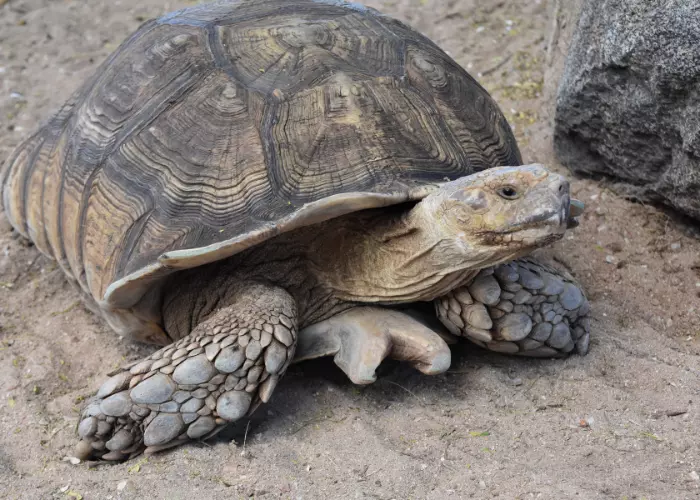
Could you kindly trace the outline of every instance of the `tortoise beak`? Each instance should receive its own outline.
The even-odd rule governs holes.
[[[582,201],[574,199],[570,199],[569,217],[567,223],[567,229],[573,228],[578,226],[579,222],[576,218],[582,215],[585,209],[585,205]]]

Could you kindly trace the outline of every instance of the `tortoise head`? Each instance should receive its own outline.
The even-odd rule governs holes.
[[[450,241],[453,250],[465,252],[470,260],[479,254],[482,258],[476,258],[488,266],[523,254],[559,239],[574,222],[569,216],[578,214],[578,204],[572,213],[568,182],[563,176],[549,171],[540,165],[492,168],[445,184],[423,200],[423,215],[442,241]]]

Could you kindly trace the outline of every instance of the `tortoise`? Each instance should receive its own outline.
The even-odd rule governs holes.
[[[146,22],[113,53],[53,117],[13,151],[0,176],[4,209],[13,227],[58,264],[89,306],[125,339],[164,346],[146,358],[113,372],[80,414],[76,455],[117,461],[210,436],[267,401],[291,362],[330,355],[354,383],[372,383],[379,363],[387,357],[407,361],[426,374],[442,373],[450,366],[450,335],[464,337],[489,350],[531,356],[557,356],[587,352],[589,343],[588,300],[570,275],[530,258],[531,251],[560,239],[582,211],[582,204],[571,199],[567,179],[538,164],[525,165],[507,121],[488,92],[433,42],[399,21],[355,3],[308,0],[252,0],[198,5]],[[410,305],[433,303],[435,321],[414,312]]]

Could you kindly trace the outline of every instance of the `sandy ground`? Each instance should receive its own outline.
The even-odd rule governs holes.
[[[25,242],[14,237],[5,218],[0,214],[0,498],[208,498],[520,498],[684,499],[700,497],[700,391],[700,242],[695,229],[657,209],[626,202],[601,183],[578,179],[573,182],[574,193],[588,204],[580,227],[548,253],[570,268],[586,289],[593,306],[593,336],[590,355],[562,360],[527,360],[492,354],[463,343],[454,348],[452,369],[444,376],[426,377],[401,364],[387,363],[378,382],[367,387],[354,387],[330,361],[306,363],[290,370],[271,401],[250,423],[244,448],[242,427],[212,443],[196,443],[158,456],[117,465],[72,465],[65,460],[75,442],[74,429],[81,401],[94,391],[107,371],[126,360],[138,359],[150,349],[125,344],[87,310],[53,264]],[[486,85],[514,124],[526,161],[540,161],[558,169],[550,147],[553,97],[572,23],[573,3],[541,0],[403,0],[371,1],[372,5],[403,19],[429,35]],[[59,106],[104,57],[143,20],[188,4],[138,0],[90,1],[0,0],[0,161],[37,124]]]

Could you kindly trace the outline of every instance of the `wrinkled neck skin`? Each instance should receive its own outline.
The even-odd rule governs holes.
[[[366,214],[342,220],[336,219],[329,231],[320,231],[310,248],[309,259],[320,280],[332,288],[338,297],[347,301],[392,304],[407,302],[432,300],[471,280],[480,269],[515,258],[522,252],[522,246],[512,250],[505,246],[494,247],[475,244],[464,235],[444,236],[427,214],[425,203],[421,202],[408,211],[377,219]]]

